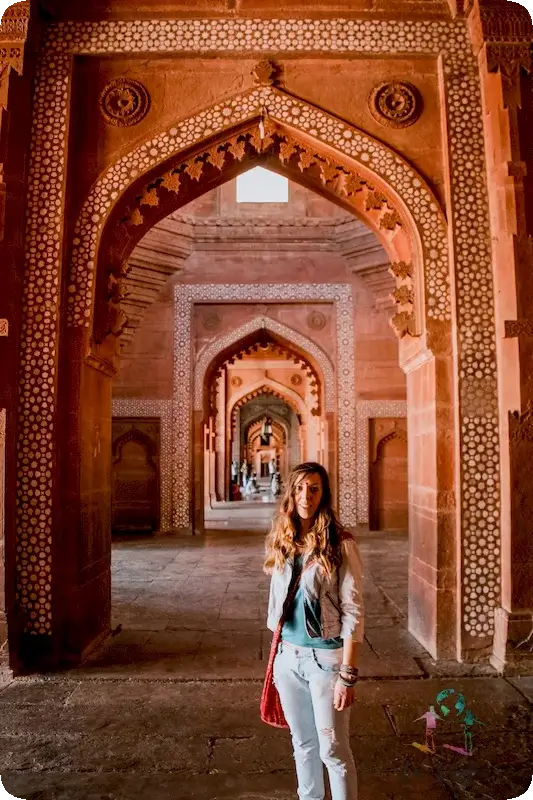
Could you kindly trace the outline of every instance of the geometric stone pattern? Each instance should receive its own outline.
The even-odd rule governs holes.
[[[335,402],[334,369],[330,360],[323,350],[308,338],[277,321],[266,317],[258,317],[247,322],[238,328],[230,331],[224,336],[218,338],[202,353],[195,366],[194,389],[194,408],[199,411],[203,410],[204,394],[204,384],[206,372],[215,357],[226,348],[255,332],[264,329],[281,336],[289,342],[301,347],[321,368],[323,375],[324,398],[323,399],[325,412],[334,412],[336,407]]]
[[[492,611],[499,601],[500,582],[498,445],[497,440],[497,377],[494,353],[493,295],[479,77],[464,19],[445,21],[308,20],[207,19],[60,23],[49,28],[36,77],[28,188],[27,244],[21,341],[21,379],[17,543],[18,599],[26,615],[28,631],[49,633],[52,606],[50,602],[53,440],[52,424],[55,408],[59,292],[61,275],[70,88],[73,54],[154,53],[210,54],[229,53],[296,55],[301,53],[399,55],[432,55],[439,58],[447,103],[452,230],[454,251],[461,478],[461,538],[464,594],[463,619],[465,630],[474,636],[489,636],[493,630]],[[422,263],[415,264],[415,272],[424,283],[426,319],[448,320],[450,315],[446,229],[436,203],[416,173],[395,153],[340,120],[270,87],[261,87],[217,105],[163,133],[124,156],[97,181],[77,223],[69,296],[70,321],[89,328],[98,237],[113,202],[139,171],[188,146],[256,115],[265,104],[274,119],[301,131],[359,163],[394,187],[417,227],[423,250]]]
[[[357,499],[358,523],[367,525],[369,518],[369,419],[384,417],[407,417],[407,405],[406,401],[359,400],[356,407],[357,424],[356,438],[357,444]]]
[[[191,454],[191,421],[193,409],[202,410],[203,396],[202,387],[199,382],[194,383],[194,370],[191,360],[191,332],[193,306],[195,302],[310,302],[323,301],[335,304],[338,361],[337,376],[339,506],[340,517],[346,525],[355,525],[357,517],[355,438],[355,385],[353,301],[350,285],[342,284],[176,284],[174,288],[174,395],[173,418],[174,445],[173,523],[176,528],[190,527],[190,488],[188,479]],[[231,331],[213,346],[219,352],[234,341]],[[325,375],[328,361],[320,350],[313,345],[313,352]],[[295,341],[305,347],[307,342],[305,338],[280,326],[281,335],[286,329]],[[203,358],[196,375],[204,377],[207,366]],[[265,324],[275,332],[272,320],[265,318]],[[257,329],[256,321],[252,321],[249,333]],[[193,399],[191,389],[194,385],[195,390]]]
[[[160,419],[160,495],[161,517],[160,528],[164,531],[170,530],[172,526],[172,400],[133,397],[129,398],[116,397],[112,401],[112,417],[155,417]]]
[[[500,576],[501,570],[500,529],[499,420],[497,388],[491,231],[489,223],[482,108],[478,66],[469,49],[446,60],[449,148],[452,167],[451,208],[455,245],[456,314],[459,362],[460,455],[461,484],[463,629],[473,637],[493,635],[494,610],[500,603]]]

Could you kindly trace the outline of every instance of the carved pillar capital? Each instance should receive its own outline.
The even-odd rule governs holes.
[[[489,73],[500,73],[502,80],[502,88],[505,106],[515,108],[521,105],[520,88],[520,76],[522,72],[529,73],[533,72],[533,24],[527,9],[518,3],[507,0],[471,0],[469,11],[469,20],[470,34],[474,51],[480,61],[480,65]]]
[[[25,1],[16,3],[7,9],[0,22],[0,108],[7,108],[7,101],[10,71],[15,70],[18,74],[22,74],[25,42],[27,37],[30,12],[30,3]]]

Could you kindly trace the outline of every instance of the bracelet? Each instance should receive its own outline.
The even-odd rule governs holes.
[[[358,668],[351,665],[346,664],[342,664],[340,668],[340,671],[348,674],[357,676],[359,671]]]
[[[355,683],[358,679],[357,675],[350,674],[341,669],[340,672],[339,670],[341,676],[347,681],[351,681]]]
[[[339,673],[338,680],[344,687],[351,688],[355,687],[356,683],[358,682],[358,678],[348,680],[341,675]]]

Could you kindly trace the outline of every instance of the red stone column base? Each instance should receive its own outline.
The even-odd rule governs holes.
[[[505,672],[519,664],[526,662],[530,669],[533,665],[533,609],[519,612],[510,612],[499,606],[495,612],[494,620],[495,624],[494,645],[493,653],[490,659],[491,665],[501,673]]]

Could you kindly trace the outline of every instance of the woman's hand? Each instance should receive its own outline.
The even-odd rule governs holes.
[[[338,679],[334,691],[334,707],[337,711],[341,711],[351,706],[355,699],[355,686],[351,687],[348,687],[343,684]]]

